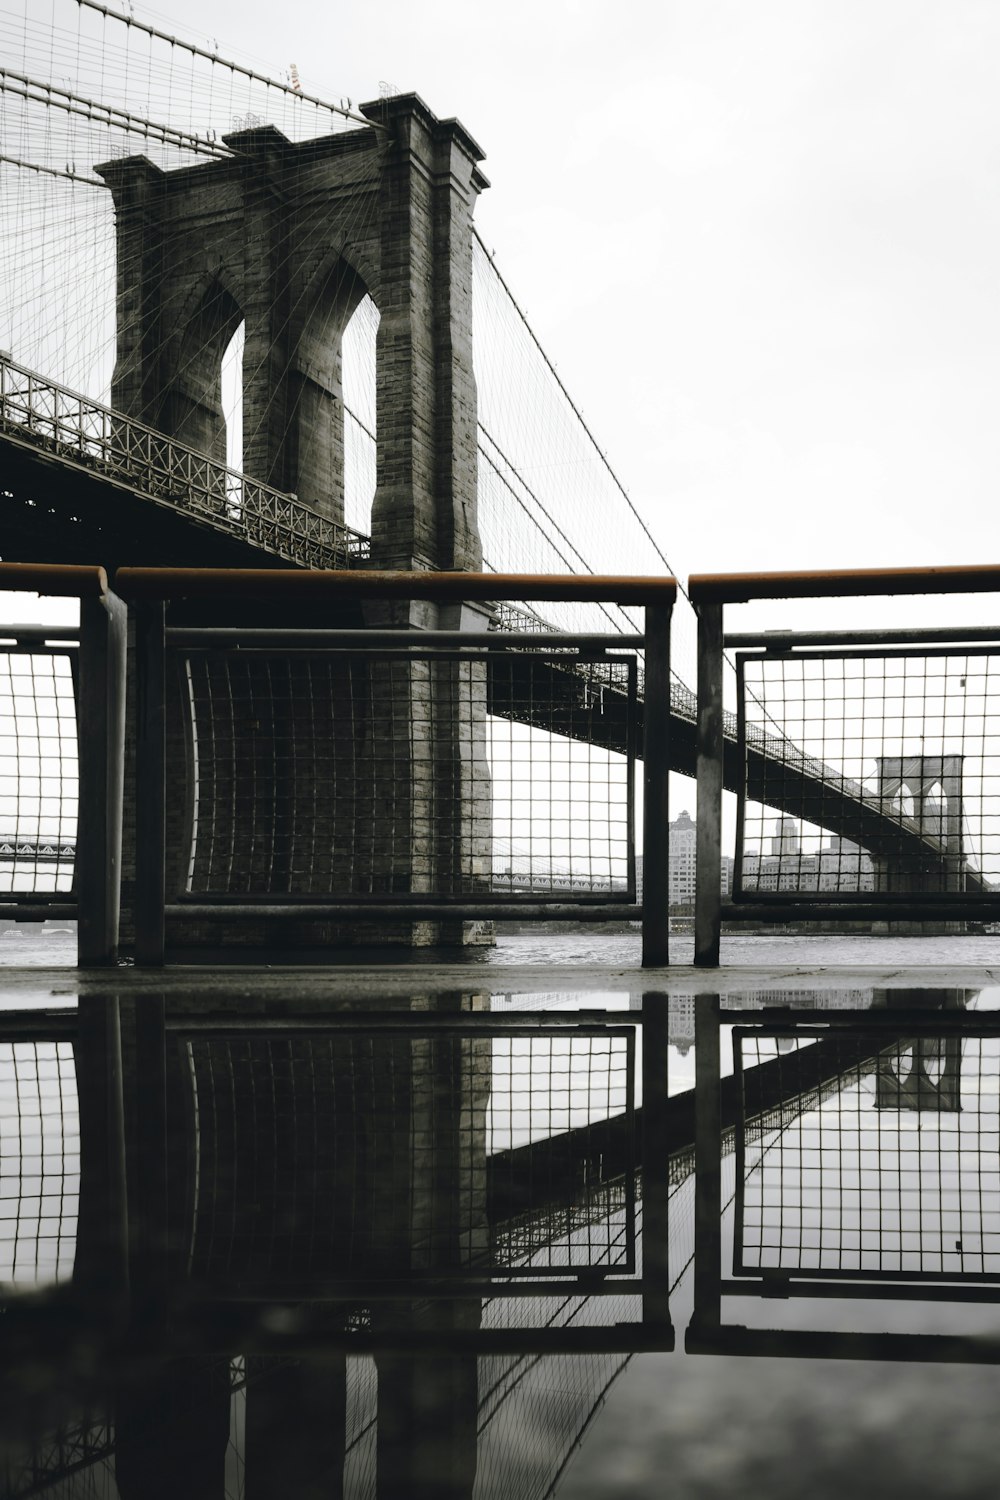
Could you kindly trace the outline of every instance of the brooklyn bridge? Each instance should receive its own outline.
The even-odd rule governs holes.
[[[0,920],[76,922],[75,966],[9,969],[0,1016],[0,1468],[8,1493],[119,1496],[548,1496],[634,1355],[672,1353],[679,1318],[689,1352],[995,1364],[1000,1340],[961,1321],[969,1305],[997,1303],[998,1034],[990,968],[877,964],[845,974],[726,967],[724,922],[966,937],[1000,920],[996,673],[1000,633],[919,620],[908,630],[735,631],[730,611],[752,600],[996,592],[997,567],[679,577],[583,417],[473,222],[485,154],[467,128],[410,93],[331,103],[92,0],[79,0],[74,26],[21,37],[21,68],[0,66],[5,303],[0,370],[0,590],[61,601],[50,618],[0,624]],[[522,966],[490,957],[503,923],[620,924],[636,951],[625,965]],[[693,965],[679,963],[669,878],[671,777],[697,783]],[[831,1301],[935,1305],[929,1328],[857,1330],[824,1316]],[[727,1316],[734,1300],[794,1306],[786,1320]]]

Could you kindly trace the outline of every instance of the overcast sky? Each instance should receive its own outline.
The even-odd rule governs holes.
[[[138,15],[217,41],[221,51],[252,53],[276,73],[297,61],[305,90],[374,98],[382,81],[419,92],[438,115],[457,115],[483,146],[492,189],[480,199],[476,221],[553,359],[678,571],[789,566],[892,565],[993,560],[998,461],[1000,200],[998,191],[1000,8],[993,0],[657,0],[530,0],[487,6],[462,0],[381,0],[378,5],[291,0],[270,9],[218,0],[174,0],[167,12],[137,4]]]
[[[136,1],[136,16],[281,76],[296,61],[306,92],[376,98],[381,82],[420,93],[439,116],[457,115],[483,146],[492,187],[478,202],[477,224],[559,370],[678,573],[715,569],[885,565],[1000,560],[993,538],[997,463],[1000,201],[997,187],[1000,7],[994,0],[663,0],[530,0],[488,6],[465,0],[382,0],[376,5],[291,0],[266,8],[229,0],[173,0],[165,10]],[[54,0],[28,0],[29,13],[40,19]]]

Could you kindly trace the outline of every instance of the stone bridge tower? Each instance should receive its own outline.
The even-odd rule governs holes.
[[[928,841],[927,852],[880,854],[874,858],[876,890],[917,896],[962,891],[965,887],[965,861],[963,843],[963,758],[962,754],[918,755],[877,758],[878,794],[883,803],[906,815]],[[956,923],[890,923],[890,929],[897,933],[961,930]]]
[[[141,155],[100,166],[116,208],[118,345],[111,400],[116,409],[224,461],[226,437],[221,398],[221,361],[235,330],[245,322],[243,381],[244,470],[337,521],[344,519],[344,405],[340,354],[344,329],[366,293],[380,313],[376,349],[377,479],[372,512],[371,562],[376,568],[479,570],[482,561],[477,519],[477,411],[472,359],[472,213],[484,179],[479,146],[456,120],[438,120],[415,94],[361,106],[372,127],[294,143],[268,123],[225,136],[232,157],[165,172]],[[460,894],[488,887],[490,830],[484,668],[459,662],[318,660],[276,672],[246,651],[240,663],[221,657],[193,674],[178,661],[169,726],[168,890],[268,897]],[[253,947],[320,949],[337,942],[436,942],[476,936],[460,922],[301,926],[260,922]],[[439,626],[485,623],[471,609],[400,603],[321,619],[293,614],[271,624]],[[175,925],[176,949],[213,947],[211,932],[187,921]],[[209,764],[205,747],[225,743],[228,751]],[[251,942],[230,925],[224,946]],[[250,607],[239,624],[260,625],[259,612]],[[199,562],[195,527],[190,562]]]
[[[372,556],[378,567],[479,568],[481,559],[476,517],[477,399],[472,364],[472,215],[476,196],[487,183],[477,165],[484,153],[456,120],[438,120],[415,94],[361,106],[373,127],[294,143],[269,124],[224,136],[235,156],[166,173],[141,155],[99,166],[116,207],[118,352],[111,399],[115,409],[225,461],[225,435],[220,374],[223,352],[243,318],[246,324],[243,404],[244,470],[335,519],[343,519],[344,420],[341,363],[342,331],[367,292],[380,312],[376,380],[378,479],[372,521]]]

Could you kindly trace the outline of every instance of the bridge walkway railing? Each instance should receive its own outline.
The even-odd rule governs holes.
[[[931,622],[902,629],[735,632],[724,629],[724,607],[761,600],[996,593],[1000,586],[1000,567],[946,568],[694,576],[688,588],[698,615],[698,810],[695,962],[708,968],[719,964],[721,922],[1000,923],[1000,741],[995,734],[1000,666],[1000,626],[950,627]],[[722,895],[723,774],[736,791],[736,839],[730,900]],[[735,653],[736,713],[723,705],[723,681],[729,650]]]
[[[136,954],[141,963],[155,965],[229,932],[265,933],[277,949],[384,940],[392,924],[567,920],[641,922],[645,964],[665,964],[668,954],[667,788],[670,762],[670,623],[674,580],[481,574],[127,569],[115,581],[136,611],[138,668],[143,707],[137,729]],[[488,629],[494,600],[613,601],[645,606],[645,630],[631,635]],[[416,609],[423,627],[347,628],[262,625],[262,617],[328,619],[365,606],[388,611],[405,601],[405,621]],[[639,896],[635,832],[635,762],[644,760],[643,846],[650,851]],[[210,602],[213,625],[176,624],[178,606],[190,613]],[[645,666],[646,701],[640,717],[637,692],[639,661]],[[604,743],[594,750],[592,721],[603,715]],[[167,740],[186,715],[183,744]]]
[[[182,442],[23,367],[0,354],[0,434],[14,444],[99,475],[121,485],[138,497],[181,513],[291,563],[310,568],[344,567],[369,556],[369,538],[320,514],[294,497],[231,468]]]

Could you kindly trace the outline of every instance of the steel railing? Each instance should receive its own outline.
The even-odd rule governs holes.
[[[163,963],[168,927],[189,923],[292,924],[484,921],[492,918],[641,921],[645,963],[667,962],[668,900],[666,857],[646,860],[641,901],[635,884],[632,771],[640,752],[644,761],[644,848],[663,849],[670,753],[669,622],[676,587],[672,579],[562,578],[484,574],[121,569],[115,582],[136,609],[146,718],[138,725],[137,953],[143,963]],[[619,776],[622,879],[575,880],[571,869],[532,879],[496,879],[490,850],[495,792],[476,770],[487,716],[586,741],[599,720],[626,769]],[[482,629],[375,630],[172,625],[168,602],[212,600],[215,620],[228,608],[234,620],[277,609],[338,609],[399,599],[480,606]],[[489,607],[495,600],[612,600],[646,607],[646,631],[630,636],[487,629]],[[170,794],[171,805],[190,809],[179,870],[166,845],[168,676],[175,681],[179,661],[190,715],[186,761],[198,781]],[[295,744],[269,707],[274,694],[291,705],[296,694],[303,726]],[[646,689],[641,731],[637,714],[636,659],[643,654]],[[572,803],[573,787],[563,773],[547,790],[553,802]],[[323,805],[314,816],[298,794],[304,783]],[[584,793],[581,819],[600,801],[601,789]],[[224,828],[214,813],[217,807],[242,809]],[[511,756],[511,809],[520,772],[515,752]],[[364,836],[364,857],[337,852]]]
[[[171,437],[0,356],[0,431],[11,441],[87,469],[128,488],[133,494],[201,521],[226,534],[308,569],[344,566],[368,558],[370,540],[362,534],[318,514],[297,499],[231,468]]]
[[[694,576],[688,586],[698,617],[698,803],[696,964],[717,966],[722,921],[958,922],[1000,920],[1000,888],[995,892],[986,866],[1000,831],[991,821],[996,776],[990,737],[991,661],[1000,649],[1000,629],[928,626],[896,630],[726,632],[723,623],[724,606],[762,600],[992,592],[1000,589],[1000,567],[944,568]],[[832,835],[826,870],[820,849],[808,859],[792,846],[797,836],[776,820],[778,854],[766,855],[763,814],[767,807]],[[731,901],[722,896],[722,793],[724,786],[737,795],[737,838]],[[736,650],[738,709],[733,713],[722,704],[726,652]],[[970,707],[973,676],[981,704],[974,714]],[[970,809],[978,824],[971,841],[967,827]],[[953,664],[953,686],[948,686],[948,662]],[[937,784],[950,779],[947,796]]]

